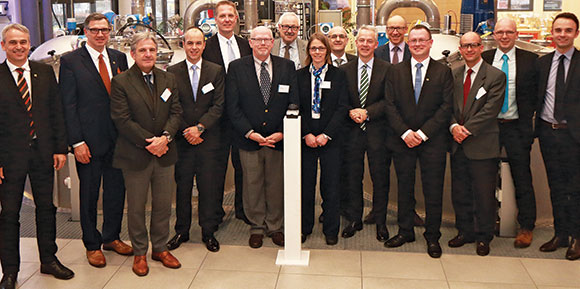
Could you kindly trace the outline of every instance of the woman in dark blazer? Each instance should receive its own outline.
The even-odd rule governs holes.
[[[310,37],[307,47],[307,57],[303,68],[298,71],[298,77],[303,144],[302,149],[302,243],[311,234],[314,223],[315,190],[317,175],[318,160],[321,166],[320,189],[323,201],[322,205],[324,217],[323,222],[323,231],[328,245],[335,245],[338,241],[338,235],[340,224],[339,208],[340,156],[342,138],[339,131],[347,117],[347,110],[348,100],[345,73],[331,64],[330,47],[325,36],[320,33],[316,33]]]

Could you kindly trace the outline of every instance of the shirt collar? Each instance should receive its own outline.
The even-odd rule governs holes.
[[[235,37],[233,33],[232,35],[229,39],[222,35],[218,32],[217,35],[218,35],[218,39],[219,39],[226,42],[229,40],[232,40],[233,43],[235,41]]]
[[[330,64],[327,63],[325,67],[323,68],[321,73],[323,74],[324,72],[325,74],[328,69]],[[313,66],[311,63],[309,66],[309,72],[312,74],[314,70]]]
[[[515,58],[515,53],[516,49],[515,46],[506,53],[505,53],[498,48],[496,51],[494,59],[495,60],[497,61],[502,60],[503,55],[505,54],[507,55],[509,60],[514,60]]]
[[[389,44],[389,51],[393,51],[392,50],[395,46],[399,47],[400,51],[404,51],[405,46],[405,42],[404,41],[400,43],[401,44],[396,45],[391,42],[387,43]]]
[[[13,64],[7,59],[6,58],[6,62],[10,71],[13,72],[18,68],[21,68],[28,72],[30,72],[29,60],[27,59],[25,63],[21,66],[17,66]]]
[[[427,57],[427,58],[420,62],[422,64],[422,68],[427,68],[431,58],[429,57]],[[419,63],[414,57],[411,57],[411,68],[415,68],[416,64]]]
[[[482,57],[474,66],[470,68],[465,63],[465,72],[466,74],[469,69],[472,69],[472,74],[477,74],[483,62],[483,61]]]
[[[281,44],[282,44],[281,48],[286,48],[284,47],[288,46],[294,49],[297,49],[297,41],[295,40],[291,43],[290,44],[286,44],[283,40],[281,40]]]
[[[271,58],[269,55],[268,58],[266,60],[262,61],[257,58],[254,56],[253,55],[254,62],[257,66],[261,66],[262,62],[265,62],[267,67],[268,65],[269,67],[270,60],[271,62]]]
[[[191,69],[191,68],[194,63],[190,62],[187,58],[186,60],[187,68],[188,70]],[[195,64],[199,70],[200,69],[201,69],[202,62],[202,58],[200,58],[198,62],[195,63]]]
[[[555,51],[554,59],[560,59],[558,58],[562,55],[565,55],[568,60],[571,60],[572,57],[575,49],[573,48],[575,47],[571,47],[567,52],[563,54],[556,50]]]
[[[340,58],[336,56],[332,53],[331,54],[331,59],[333,63],[336,59],[340,59],[345,60],[342,62],[347,62],[347,60],[346,53],[343,53],[343,54]]]
[[[97,60],[98,60],[100,54],[102,54],[105,61],[109,60],[108,56],[107,49],[103,49],[103,52],[99,52],[87,44],[85,47],[87,50],[92,59]]]
[[[374,56],[373,58],[366,63],[366,65],[368,65],[370,70],[374,69],[373,68],[373,63],[375,60]],[[360,58],[359,56],[358,61],[358,68],[359,70],[363,68],[363,64],[364,66],[365,64]]]

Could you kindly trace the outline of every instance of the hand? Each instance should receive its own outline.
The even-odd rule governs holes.
[[[453,127],[452,132],[453,137],[456,142],[460,144],[471,134],[465,127],[461,125],[456,125],[458,126]]]
[[[53,157],[54,165],[54,169],[59,170],[63,167],[66,161],[66,155],[64,154],[54,154]]]
[[[4,167],[0,167],[0,184],[2,184],[4,179],[3,168]]]
[[[349,114],[350,118],[356,123],[359,124],[363,123],[368,118],[366,110],[361,108],[350,109]]]
[[[149,145],[145,147],[150,153],[158,157],[160,157],[164,155],[168,150],[168,145],[167,147],[168,142],[166,137],[164,136],[160,136],[162,137],[154,137],[146,139],[146,141],[150,143]]]
[[[304,137],[305,143],[308,147],[312,148],[316,148],[318,145],[316,141],[316,138],[311,132]]]
[[[318,146],[322,147],[326,145],[328,141],[328,138],[323,134],[319,134],[321,135],[316,136],[316,142]]]
[[[269,145],[269,144],[264,137],[260,134],[256,132],[252,132],[249,136],[249,139],[254,141],[258,143],[261,146],[267,146],[274,147]]]
[[[404,139],[404,141],[409,148],[413,148],[421,144],[423,140],[419,134],[417,132],[411,131]]]
[[[183,132],[183,135],[188,142],[192,145],[196,145],[201,143],[204,140],[200,137],[202,133],[198,130],[196,126],[186,128]]]
[[[274,148],[276,143],[277,143],[283,139],[283,133],[281,132],[276,132],[265,138],[265,139],[270,145],[268,146]]]
[[[87,164],[90,163],[91,154],[88,145],[85,143],[82,144],[74,148],[74,154],[77,161],[83,164]]]

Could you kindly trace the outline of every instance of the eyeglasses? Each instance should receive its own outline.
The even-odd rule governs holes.
[[[483,44],[479,43],[469,43],[465,44],[461,44],[460,47],[464,49],[470,49],[468,48],[474,49],[479,47]]]
[[[324,52],[326,51],[326,47],[322,46],[320,47],[311,47],[308,49],[312,52],[321,51],[319,52]]]
[[[347,37],[346,35],[340,34],[336,34],[332,35],[327,36],[331,39],[346,39]]]
[[[107,34],[110,33],[111,29],[109,28],[91,28],[87,29],[90,33],[96,35],[100,32],[103,34]]]
[[[422,45],[426,43],[432,39],[430,38],[428,39],[410,39],[408,40],[408,44],[418,44]]]
[[[401,27],[387,27],[387,31],[392,32],[395,30],[399,31],[400,32],[401,32],[407,29],[407,27],[403,27],[405,26]]]
[[[250,38],[251,41],[254,41],[260,43],[266,43],[273,40],[272,38]]]
[[[301,26],[287,25],[280,25],[280,27],[284,30],[289,30],[298,31],[300,27]]]
[[[513,31],[496,31],[492,33],[495,35],[501,35],[499,36],[504,35],[511,36],[515,34],[517,32]]]

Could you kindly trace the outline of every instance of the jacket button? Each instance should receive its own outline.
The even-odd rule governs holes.
[[[152,118],[153,121],[157,120],[155,119],[157,118]]]
[[[267,126],[265,125],[268,123],[264,122],[262,124],[263,126]]]
[[[265,109],[266,114],[268,111],[268,109]]]

